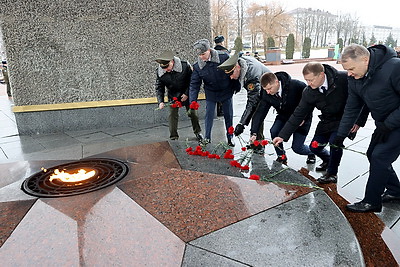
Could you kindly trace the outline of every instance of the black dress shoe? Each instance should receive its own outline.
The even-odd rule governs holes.
[[[314,154],[311,154],[307,156],[306,164],[314,164],[316,162],[316,158]]]
[[[321,176],[321,177],[317,179],[317,183],[318,182],[322,184],[337,183],[337,175],[334,175],[332,174],[327,173]]]
[[[365,213],[368,212],[381,212],[382,208],[382,205],[376,204],[378,205],[373,205],[369,203],[361,201],[352,204],[348,204],[346,207],[348,211],[355,212]]]
[[[397,196],[389,194],[385,192],[385,193],[382,194],[382,202],[385,203],[395,201],[400,201],[400,196]]]
[[[195,134],[196,137],[199,142],[201,142],[204,138],[202,134],[200,133]]]
[[[236,146],[235,145],[232,140],[228,140],[228,146],[232,147]]]
[[[276,160],[278,162],[282,164],[287,165],[287,159],[286,155],[280,155],[282,156],[278,156]]]
[[[328,167],[328,162],[324,162],[321,164],[317,167],[316,166],[316,171],[326,171]]]

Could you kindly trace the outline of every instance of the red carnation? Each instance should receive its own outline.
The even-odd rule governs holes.
[[[243,166],[240,168],[243,170],[249,170],[249,166],[247,165]]]
[[[173,97],[173,100],[176,101],[179,99],[177,97]]]
[[[220,156],[219,155],[215,155],[216,160],[217,159],[220,159]]]
[[[186,152],[188,152],[192,151],[192,147],[188,147],[186,150]]]
[[[229,150],[226,150],[226,154],[231,154],[233,151],[231,149],[227,149]]]
[[[241,149],[242,151],[246,151],[247,148],[246,147],[242,147]]]
[[[232,126],[231,125],[228,129],[228,134],[233,135],[234,133],[234,127]]]
[[[171,104],[172,109],[173,108],[176,108],[178,106],[176,105],[178,104],[175,103]]]
[[[286,159],[286,155],[284,153],[282,156],[281,154],[281,159],[284,160]]]
[[[181,108],[182,107],[182,103],[180,101],[176,101],[176,107]]]
[[[260,180],[260,176],[258,175],[253,174],[251,175],[250,175],[249,179],[254,180]]]
[[[196,101],[192,101],[189,107],[191,109],[198,110],[199,106],[200,106]]]
[[[311,147],[314,148],[318,148],[319,147],[319,143],[317,141],[313,141],[311,144]]]
[[[236,166],[238,162],[236,160],[232,160],[231,162],[230,160],[230,165],[235,167]]]
[[[266,146],[268,144],[268,140],[262,140],[261,143],[262,146]]]
[[[253,142],[254,146],[259,146],[260,144],[261,143],[257,140],[256,140]]]

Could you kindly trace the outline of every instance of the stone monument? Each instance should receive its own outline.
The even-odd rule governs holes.
[[[20,134],[28,134],[87,129],[94,127],[106,128],[123,125],[132,126],[140,120],[157,122],[166,120],[167,112],[155,111],[156,103],[154,84],[156,64],[154,60],[158,53],[166,49],[177,50],[179,57],[193,63],[196,57],[191,45],[200,38],[211,38],[211,28],[209,0],[144,1],[132,0],[128,1],[66,0],[9,0],[0,8],[0,21],[9,67],[11,84],[15,105],[13,109]]]

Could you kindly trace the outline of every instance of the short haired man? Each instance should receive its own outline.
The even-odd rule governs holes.
[[[325,145],[332,144],[335,138],[340,121],[342,117],[348,94],[347,77],[346,72],[337,70],[333,67],[329,65],[316,62],[308,62],[303,69],[303,76],[308,85],[304,90],[300,102],[287,122],[280,132],[278,136],[272,140],[275,145],[288,140],[292,134],[301,124],[304,119],[316,108],[321,111],[320,120],[318,124],[311,144],[315,141],[319,145],[315,147],[310,145],[310,151],[323,160],[321,165],[316,168],[316,171],[327,171],[317,181],[322,184],[333,183],[337,183],[337,175],[338,169],[343,152],[342,147],[331,146],[329,151],[325,149]],[[366,115],[363,122],[361,121],[354,126],[351,131],[356,132],[360,125],[364,125],[366,119]]]
[[[232,80],[226,75],[224,71],[216,68],[222,63],[230,57],[227,53],[218,51],[214,49],[210,48],[210,42],[206,39],[201,39],[194,43],[193,47],[198,57],[197,62],[193,64],[193,72],[191,78],[189,93],[190,102],[197,100],[201,85],[204,84],[204,90],[206,98],[205,131],[206,142],[210,142],[213,123],[215,112],[215,107],[217,102],[222,102],[222,107],[226,130],[227,141],[229,146],[234,146],[232,139],[233,135],[229,133],[228,129],[233,125],[233,110],[232,97],[235,91],[240,91],[240,83],[236,80]]]
[[[245,88],[247,92],[247,101],[245,109],[238,124],[236,125],[234,133],[237,136],[241,134],[244,130],[246,125],[248,125],[259,103],[260,97],[261,88],[260,83],[260,78],[262,74],[267,72],[271,72],[266,66],[258,61],[252,57],[242,56],[240,58],[238,53],[236,53],[227,60],[222,64],[217,67],[224,71],[231,79],[238,80],[243,88]],[[260,127],[261,131],[257,131],[259,139],[263,139],[263,127]]]
[[[367,152],[367,156],[370,163],[370,169],[364,197],[362,201],[347,205],[347,209],[353,212],[380,212],[382,208],[382,202],[400,201],[400,182],[392,166],[393,162],[398,159],[400,151],[400,60],[393,49],[383,45],[378,45],[367,48],[360,45],[351,45],[344,48],[341,57],[341,63],[349,76],[349,95],[342,120],[338,129],[337,138],[334,143],[338,146],[343,146],[343,141],[354,120],[365,104],[368,108],[375,122],[376,128],[372,136]]]
[[[164,51],[155,60],[159,65],[156,72],[156,76],[157,76],[155,85],[157,94],[157,99],[159,104],[159,108],[162,109],[165,107],[164,99],[165,95],[165,88],[167,88],[168,94],[168,101],[173,102],[175,98],[179,100],[188,112],[189,110],[188,92],[192,70],[191,65],[186,61],[182,60],[171,51]],[[178,131],[179,109],[170,105],[169,123],[170,139],[175,140],[179,139]],[[201,128],[199,124],[199,119],[194,109],[187,113],[191,120],[193,131],[198,141],[202,141],[203,137],[201,134]]]
[[[279,133],[294,111],[301,99],[303,90],[307,85],[303,82],[292,78],[288,73],[281,71],[282,72],[270,73],[264,73],[261,77],[260,81],[261,85],[264,90],[261,93],[261,101],[253,117],[251,129],[252,136],[250,141],[254,141],[256,137],[255,133],[259,130],[260,126],[267,115],[271,107],[274,107],[277,113],[274,123],[270,129],[271,137],[272,139],[278,136]],[[304,119],[299,127],[294,131],[293,136],[292,148],[295,153],[302,155],[307,155],[306,163],[311,164],[315,163],[315,156],[307,145],[304,144],[306,138],[310,128],[312,120],[312,113],[309,113]],[[282,142],[275,149],[278,156],[277,161],[284,164],[288,162]]]

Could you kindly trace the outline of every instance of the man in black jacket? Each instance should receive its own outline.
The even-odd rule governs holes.
[[[178,101],[189,111],[188,91],[192,72],[191,65],[187,62],[182,60],[174,55],[173,51],[164,51],[156,60],[159,64],[156,75],[157,77],[155,85],[157,94],[157,98],[159,105],[159,109],[163,109],[165,106],[164,100],[166,87],[168,91],[168,100],[170,104],[174,104],[175,100]],[[179,108],[175,106],[170,105],[169,123],[170,139],[176,141],[179,137],[177,129],[178,128]],[[187,113],[191,120],[193,131],[198,141],[202,141],[203,137],[201,134],[201,128],[199,124],[199,119],[194,109]]]
[[[345,108],[344,115],[339,127],[337,137],[334,144],[338,146],[343,146],[343,142],[354,120],[364,105],[368,107],[375,122],[376,128],[372,136],[367,152],[367,156],[370,163],[370,169],[364,197],[362,201],[347,205],[347,209],[354,212],[380,212],[382,208],[382,202],[400,201],[400,182],[391,164],[398,158],[400,151],[400,60],[393,49],[383,45],[378,45],[367,48],[359,45],[351,45],[344,48],[341,57],[342,66],[349,74],[349,98]]]
[[[310,151],[323,160],[321,165],[315,171],[327,171],[317,181],[324,184],[331,183],[336,183],[338,168],[343,152],[342,147],[331,146],[329,151],[325,149],[325,146],[332,143],[335,139],[340,121],[342,117],[348,94],[347,73],[343,71],[338,71],[332,66],[315,62],[310,62],[305,65],[303,69],[303,75],[308,85],[303,92],[301,100],[299,104],[277,137],[272,140],[275,145],[288,140],[292,134],[301,124],[306,117],[316,108],[321,111],[320,119],[310,146]],[[357,132],[360,123],[352,128],[352,132]]]
[[[250,141],[253,142],[258,139],[256,135],[260,128],[271,107],[274,107],[277,113],[275,120],[271,128],[270,127],[271,138],[277,137],[279,133],[298,105],[301,99],[303,90],[307,85],[303,82],[291,78],[289,74],[285,72],[278,72],[274,73],[264,73],[261,77],[260,82],[263,89],[261,92],[261,101],[252,119],[251,132],[251,136]],[[315,163],[315,155],[311,152],[309,147],[304,143],[310,128],[312,119],[312,112],[305,117],[305,118],[300,127],[299,127],[294,131],[293,136],[292,148],[295,153],[308,156],[306,163],[311,164]],[[278,156],[277,161],[284,164],[288,162],[282,142],[275,149]]]
[[[241,134],[249,123],[259,103],[260,97],[261,88],[260,83],[260,78],[264,73],[271,72],[266,66],[258,61],[252,57],[245,56],[239,57],[239,53],[235,53],[226,61],[222,64],[217,67],[225,71],[225,72],[231,79],[240,81],[241,87],[246,88],[247,94],[247,101],[245,109],[238,124],[236,125],[234,133],[237,136]],[[263,127],[261,126],[259,131],[257,131],[258,135],[258,139],[263,139]]]

